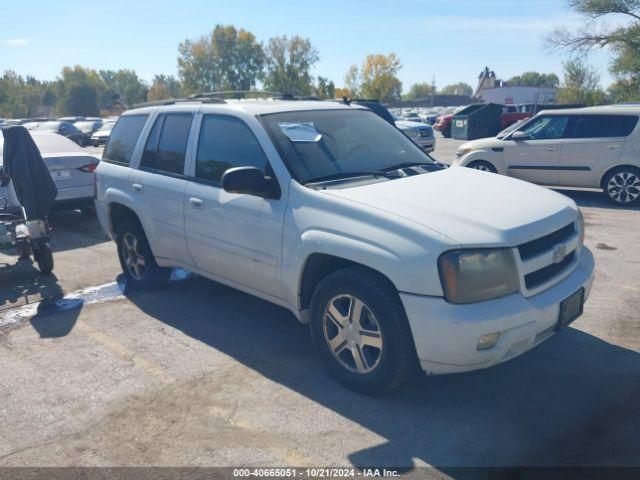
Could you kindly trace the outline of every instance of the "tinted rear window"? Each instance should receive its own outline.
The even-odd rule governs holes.
[[[149,115],[128,115],[120,118],[113,129],[104,152],[103,158],[110,161],[128,165],[129,164],[138,139]]]
[[[631,134],[638,122],[638,116],[620,115],[586,115],[574,117],[571,138],[592,138],[615,137],[625,137]]]
[[[185,156],[192,119],[192,114],[167,114],[165,118],[158,146],[157,155],[157,169],[166,172],[178,174],[183,174],[184,170]]]

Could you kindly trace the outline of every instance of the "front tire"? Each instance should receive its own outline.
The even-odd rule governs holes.
[[[116,233],[116,239],[120,263],[127,280],[127,288],[133,290],[149,290],[163,286],[169,282],[171,269],[158,266],[150,248],[145,234],[138,222],[131,220],[125,220],[118,227]]]
[[[490,163],[486,161],[480,160],[470,162],[466,167],[470,168],[491,173],[497,173],[497,169]]]
[[[344,385],[359,392],[370,394],[381,394],[405,382],[417,368],[417,358],[410,328],[397,291],[378,275],[360,267],[353,267],[331,273],[320,282],[315,291],[311,303],[311,335],[318,354],[333,376]]]
[[[605,194],[610,201],[616,205],[627,206],[635,204],[640,200],[640,169],[632,167],[620,167],[607,174],[603,180],[602,186]]]

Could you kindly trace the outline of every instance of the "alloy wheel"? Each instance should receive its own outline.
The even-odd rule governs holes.
[[[323,316],[323,328],[325,340],[333,355],[343,367],[350,371],[362,374],[370,373],[379,365],[383,352],[383,339],[380,325],[371,311],[363,301],[352,295],[344,294],[332,298],[327,304]]]
[[[636,200],[640,197],[640,179],[638,175],[632,172],[626,171],[622,171],[612,176],[607,184],[607,193],[615,202],[623,204],[630,203]]]
[[[139,250],[139,243],[138,238],[133,234],[128,232],[123,236],[122,245],[122,252],[125,265],[130,275],[136,280],[140,280],[143,278],[146,266],[144,257]]]

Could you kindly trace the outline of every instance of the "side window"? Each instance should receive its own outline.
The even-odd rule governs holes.
[[[571,138],[596,138],[625,137],[631,134],[637,124],[638,120],[638,116],[610,115],[585,115],[583,116],[575,116]]]
[[[178,174],[183,174],[187,144],[192,120],[192,114],[166,114],[158,145],[157,154],[157,169],[166,172]]]
[[[265,170],[266,158],[257,140],[247,125],[242,121],[236,118],[228,116],[208,115],[204,117],[200,133],[196,164],[196,177],[216,182],[220,181],[225,171],[231,168],[238,167],[250,166]]]
[[[145,148],[143,152],[140,166],[144,168],[155,169],[157,168],[157,157],[158,143],[162,126],[164,119],[164,115],[159,115],[155,122],[146,144]]]
[[[521,129],[521,131],[528,133],[533,141],[534,140],[559,139],[564,137],[569,119],[567,116],[554,115],[552,116],[545,116],[539,117],[531,122]]]
[[[139,136],[147,120],[148,115],[128,115],[120,118],[112,130],[109,140],[105,148],[103,156],[105,160],[127,165],[129,164]]]

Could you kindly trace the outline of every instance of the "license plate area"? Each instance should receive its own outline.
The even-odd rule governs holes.
[[[556,327],[556,331],[570,324],[583,314],[585,289],[581,288],[573,294],[560,303],[559,316]]]
[[[51,172],[53,178],[55,182],[62,181],[66,181],[70,180],[71,176],[71,174],[70,170],[55,170]]]

